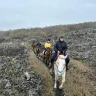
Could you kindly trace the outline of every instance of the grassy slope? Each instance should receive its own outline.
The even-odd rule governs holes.
[[[70,65],[70,69],[67,73],[66,77],[66,81],[64,85],[64,89],[66,96],[96,96],[96,91],[93,90],[96,88],[95,82],[96,84],[95,80],[91,80],[95,78],[94,75],[90,81],[89,77],[93,75],[90,74],[92,74],[92,70],[87,66],[83,63],[80,62],[76,60],[71,60]]]
[[[42,84],[43,86],[42,87],[41,96],[54,96],[53,88],[53,84],[52,77],[50,76],[48,68],[39,60],[38,60],[32,50],[31,49],[29,55],[30,53],[29,57],[30,69],[32,71],[34,71],[39,74],[42,79]]]

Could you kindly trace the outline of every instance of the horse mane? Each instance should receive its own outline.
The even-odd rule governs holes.
[[[66,59],[67,58],[67,54],[66,56],[62,55],[59,55],[58,58],[61,59]]]
[[[52,49],[49,47],[45,49],[48,50],[50,51]]]

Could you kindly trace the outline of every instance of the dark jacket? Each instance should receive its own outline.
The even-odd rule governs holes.
[[[59,42],[58,40],[54,46],[54,48],[55,52],[60,51],[62,53],[66,53],[66,51],[68,48],[66,42],[62,41],[59,40]]]

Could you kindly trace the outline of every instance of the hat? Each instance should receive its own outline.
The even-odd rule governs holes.
[[[46,40],[49,41],[50,41],[50,39]]]
[[[60,36],[59,38],[64,38],[64,36]]]

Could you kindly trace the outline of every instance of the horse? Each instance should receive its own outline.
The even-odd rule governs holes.
[[[50,61],[50,58],[52,54],[51,48],[48,47],[45,52],[44,59],[45,63],[48,65]]]
[[[37,46],[36,51],[36,55],[39,59],[40,57],[41,48]]]
[[[33,51],[35,52],[36,44],[34,44],[36,43],[32,44]]]
[[[63,85],[64,81],[65,82],[66,68],[66,64],[65,60],[67,57],[67,55],[65,56],[61,54],[62,55],[58,55],[57,60],[55,62],[54,66],[55,80],[54,88],[57,88],[57,85],[58,77],[62,76],[62,82],[60,86],[59,85],[59,89],[62,89]]]

